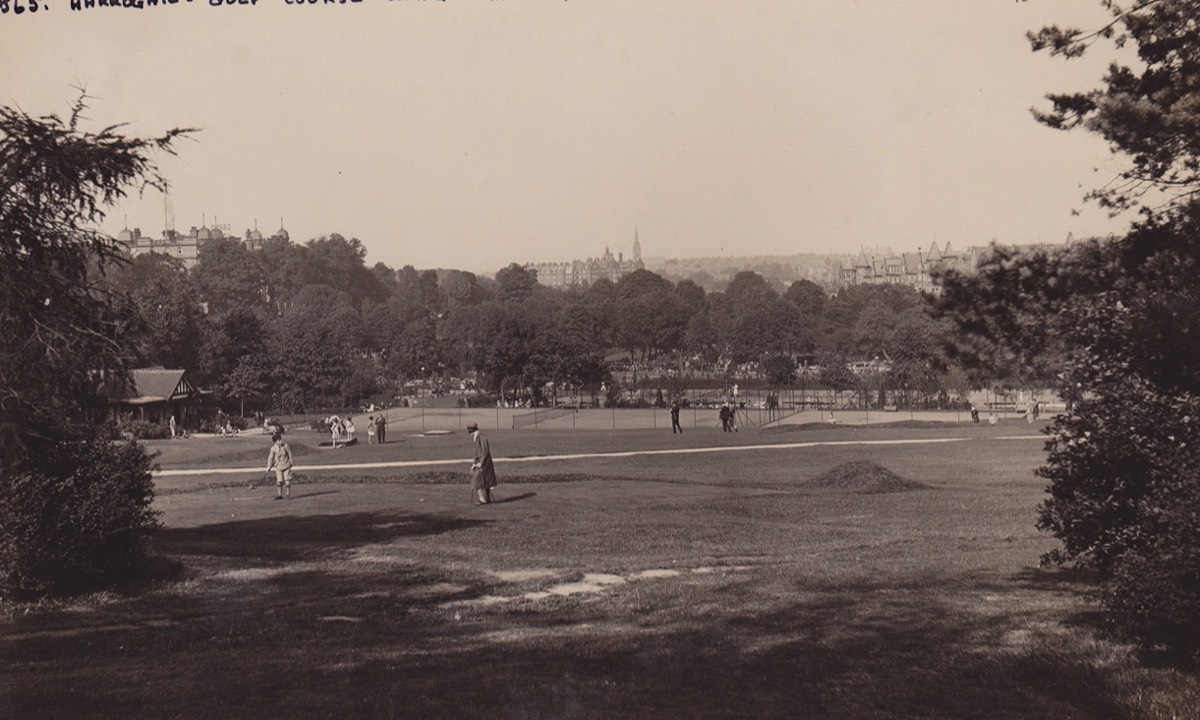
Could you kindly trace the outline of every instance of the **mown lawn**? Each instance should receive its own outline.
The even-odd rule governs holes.
[[[500,463],[499,504],[470,506],[463,469],[307,470],[289,502],[274,501],[274,491],[229,476],[160,482],[164,527],[154,547],[169,574],[141,589],[34,606],[11,606],[0,646],[0,716],[18,718],[452,718],[1196,718],[1200,686],[1192,673],[1149,663],[1103,634],[1102,624],[1084,599],[1088,579],[1037,568],[1038,556],[1055,545],[1033,528],[1044,483],[1033,476],[1043,446],[1022,427],[931,428],[692,434],[688,446],[964,437],[959,443],[900,445],[838,445],[684,454]],[[497,457],[681,447],[682,440],[661,433],[490,433]],[[409,439],[395,449],[312,451],[300,459],[313,465],[362,458],[467,456],[466,435]],[[251,459],[251,447],[214,444],[213,461]],[[204,459],[198,444],[182,458],[160,457],[163,466],[193,466]]]

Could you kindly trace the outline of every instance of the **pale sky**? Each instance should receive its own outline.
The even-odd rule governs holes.
[[[902,252],[938,245],[1046,242],[1120,231],[1127,223],[1081,203],[1085,190],[1107,181],[1115,166],[1102,139],[1041,128],[1029,114],[1046,93],[1097,88],[1108,55],[1069,62],[1030,52],[1023,33],[1047,24],[1095,27],[1107,18],[1096,0],[364,0],[359,4],[295,6],[279,0],[215,8],[206,0],[139,9],[99,8],[72,13],[69,0],[40,0],[39,12],[0,16],[0,101],[34,114],[67,113],[78,83],[89,89],[94,126],[127,121],[131,132],[150,135],[183,125],[202,129],[159,164],[170,182],[175,229],[218,223],[240,235],[256,225],[266,235],[283,225],[297,242],[333,232],[360,239],[368,249],[367,262],[492,272],[512,262],[562,261],[630,250],[636,228],[645,256],[685,257],[856,251],[863,245],[885,245]],[[114,234],[126,224],[158,237],[164,226],[164,198],[156,192],[116,208],[104,228]]]

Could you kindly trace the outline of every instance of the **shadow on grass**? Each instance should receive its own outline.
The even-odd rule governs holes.
[[[536,492],[527,492],[519,495],[508,497],[502,497],[495,500],[493,504],[505,504],[518,502],[538,496]]]
[[[323,490],[325,491],[303,492],[293,492],[292,495],[293,500],[332,494],[336,494],[340,491],[334,490]]]
[[[283,562],[317,559],[370,543],[382,543],[398,538],[437,535],[472,527],[487,521],[399,512],[350,513],[348,514],[276,517],[225,522],[190,528],[165,528],[155,536],[154,552],[185,558],[198,555]]]
[[[136,707],[156,717],[256,717],[453,718],[486,715],[504,718],[934,718],[976,720],[1139,717],[1123,696],[1121,670],[1094,660],[1090,647],[1053,635],[1030,634],[1031,618],[1021,610],[982,612],[965,602],[954,584],[917,589],[867,583],[847,584],[776,601],[762,611],[741,602],[754,580],[734,581],[716,590],[728,597],[719,609],[691,607],[679,587],[645,586],[635,613],[614,590],[602,603],[563,599],[551,603],[441,610],[443,602],[475,595],[435,567],[379,576],[333,572],[290,572],[263,580],[258,592],[239,595],[235,610],[203,616],[180,627],[144,626],[91,636],[87,645],[54,636],[26,642],[23,654],[31,681],[13,685],[12,708],[33,711],[46,701],[64,717],[107,717],[118,708]]]

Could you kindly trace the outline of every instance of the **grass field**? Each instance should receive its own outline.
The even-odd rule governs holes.
[[[157,503],[165,526],[154,543],[163,577],[140,588],[36,606],[9,606],[0,645],[0,717],[13,718],[881,718],[1190,718],[1200,709],[1200,685],[1193,674],[1147,661],[1109,637],[1085,600],[1087,578],[1036,568],[1039,555],[1055,545],[1033,527],[1045,484],[1033,475],[1044,445],[1023,422],[995,426],[787,427],[730,434],[702,427],[677,437],[666,431],[490,430],[501,479],[497,505],[473,507],[465,481],[471,448],[467,435],[393,435],[389,445],[324,450],[317,434],[288,433],[302,469],[290,501],[274,501],[274,488],[259,486],[268,440],[254,435],[156,443],[162,470],[250,467],[245,473],[162,476]],[[337,465],[453,460],[457,465],[351,468]]]

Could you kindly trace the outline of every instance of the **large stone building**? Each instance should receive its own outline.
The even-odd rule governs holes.
[[[861,251],[855,260],[838,268],[835,281],[838,288],[859,285],[879,285],[890,284],[911,286],[920,291],[935,294],[940,293],[940,288],[932,281],[932,271],[936,268],[973,269],[976,265],[983,248],[973,247],[961,252],[952,249],[951,244],[947,242],[944,249],[939,249],[935,242],[929,250],[879,256],[873,254],[869,256],[865,250]]]
[[[197,263],[200,245],[211,239],[222,239],[234,237],[227,234],[229,227],[214,225],[210,227],[191,227],[187,234],[180,233],[173,229],[164,230],[161,239],[142,234],[140,228],[124,229],[117,236],[118,241],[125,245],[133,257],[151,252],[164,254],[179,259],[189,269]],[[265,239],[256,226],[253,230],[247,229],[241,241],[251,250],[260,249]],[[290,235],[282,226],[269,239],[288,240]]]
[[[585,287],[603,278],[616,282],[622,277],[645,267],[641,257],[640,241],[635,230],[631,259],[625,259],[620,252],[615,258],[607,246],[601,257],[557,263],[545,263],[527,264],[526,269],[535,272],[539,283],[546,286],[563,289],[574,287]]]
[[[943,249],[939,249],[935,242],[927,252],[876,255],[864,250],[852,261],[838,264],[834,269],[835,284],[834,291],[841,287],[871,284],[897,284],[911,286],[921,291],[937,295],[941,293],[941,288],[932,281],[932,270],[939,268],[951,269],[967,272],[973,271],[983,259],[989,255],[993,246],[972,246],[963,251],[954,251],[948,241]],[[1070,233],[1063,244],[1050,243],[1008,244],[1002,246],[1017,250],[1030,250],[1040,248],[1072,246],[1076,241]]]

